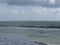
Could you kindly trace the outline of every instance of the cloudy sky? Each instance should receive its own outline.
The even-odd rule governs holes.
[[[0,21],[60,21],[60,0],[0,0]]]

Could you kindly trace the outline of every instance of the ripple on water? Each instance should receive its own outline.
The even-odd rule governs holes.
[[[36,43],[32,42],[34,41],[29,41],[23,38],[21,38],[18,36],[13,36],[10,35],[6,36],[0,36],[0,45],[44,45],[44,43],[41,44],[40,42],[40,44]],[[46,43],[46,45],[47,45],[47,44]]]

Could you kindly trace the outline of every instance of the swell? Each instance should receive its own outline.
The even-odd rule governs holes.
[[[20,25],[16,26],[12,25],[0,25],[2,27],[23,27],[34,28],[60,28],[60,26],[34,26],[30,25],[32,26],[26,25]]]

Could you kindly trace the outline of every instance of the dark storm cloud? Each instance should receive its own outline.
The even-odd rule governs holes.
[[[50,3],[49,0],[39,0],[41,1],[37,0],[0,0],[0,3],[8,3],[10,5],[20,5],[24,6],[29,5],[36,6],[49,7],[60,7],[60,0],[54,0],[57,2],[54,4]]]

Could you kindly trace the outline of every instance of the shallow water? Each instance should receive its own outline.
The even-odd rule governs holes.
[[[60,43],[60,29],[54,29],[50,28],[52,29],[48,28],[50,29],[44,28],[31,28],[19,27],[0,27],[0,35],[14,35],[22,37],[31,41],[32,41],[36,42],[34,41],[40,42],[47,43],[52,45],[53,44],[59,45]]]
[[[11,35],[0,35],[0,45],[38,45],[40,44],[35,44],[35,43],[26,39],[19,37],[21,36]],[[40,45],[42,45],[41,43]]]

